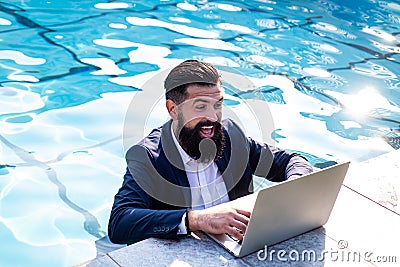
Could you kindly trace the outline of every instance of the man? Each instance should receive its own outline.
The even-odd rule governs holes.
[[[122,187],[116,195],[109,222],[109,237],[113,243],[130,244],[150,237],[173,238],[198,230],[215,234],[226,233],[242,241],[251,213],[243,210],[217,206],[220,204],[251,193],[253,174],[278,182],[297,176],[312,172],[312,168],[304,158],[297,154],[281,150],[255,141],[246,137],[236,124],[230,120],[222,120],[223,91],[218,71],[210,64],[194,60],[187,60],[175,67],[168,75],[164,84],[166,91],[166,108],[172,119],[160,128],[155,129],[138,144],[130,148],[126,154],[127,168]]]

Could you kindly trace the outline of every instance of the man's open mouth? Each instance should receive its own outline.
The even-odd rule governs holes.
[[[212,138],[214,134],[214,126],[202,126],[200,129],[200,133],[203,138]]]

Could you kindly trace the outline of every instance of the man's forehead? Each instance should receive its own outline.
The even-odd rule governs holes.
[[[199,98],[213,98],[219,100],[224,95],[224,91],[222,87],[218,85],[207,86],[191,85],[187,87],[188,99]]]

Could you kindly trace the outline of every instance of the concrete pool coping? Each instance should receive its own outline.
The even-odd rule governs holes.
[[[324,226],[270,247],[266,250],[260,251],[240,259],[232,256],[202,233],[197,233],[192,237],[175,240],[166,240],[151,238],[142,241],[110,252],[103,256],[78,265],[79,267],[88,266],[205,266],[211,265],[244,266],[287,266],[292,262],[300,262],[309,266],[341,266],[345,265],[358,266],[393,266],[400,261],[400,208],[397,203],[400,192],[400,149],[363,162],[351,164],[329,220]],[[279,258],[277,251],[283,251]],[[301,257],[305,253],[307,257]]]

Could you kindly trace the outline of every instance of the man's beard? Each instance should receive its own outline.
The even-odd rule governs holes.
[[[223,155],[224,140],[224,136],[223,129],[221,123],[217,121],[213,122],[208,120],[199,122],[193,129],[183,125],[183,119],[181,116],[178,119],[179,142],[182,147],[189,156],[201,162],[209,162],[212,160],[216,160]],[[213,126],[214,133],[211,138],[205,138],[200,135],[200,129],[204,126]]]

